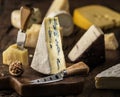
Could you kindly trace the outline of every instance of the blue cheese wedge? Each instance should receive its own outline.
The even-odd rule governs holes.
[[[96,88],[101,89],[120,89],[120,63],[118,64],[113,66],[107,69],[96,75],[95,80],[95,84]]]
[[[55,74],[65,69],[66,67],[65,63],[64,54],[62,48],[61,38],[60,31],[60,27],[59,22],[57,17],[52,17],[54,18],[45,18],[42,24],[42,25],[39,36],[35,52],[32,62],[31,67],[35,70],[41,73],[46,74]]]

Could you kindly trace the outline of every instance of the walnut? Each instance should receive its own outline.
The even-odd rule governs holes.
[[[13,62],[13,63],[9,65],[9,73],[14,76],[21,76],[23,74],[24,70],[22,66],[22,63],[20,61],[17,61]]]

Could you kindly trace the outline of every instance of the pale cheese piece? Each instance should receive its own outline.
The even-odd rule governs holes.
[[[117,40],[114,34],[115,33],[108,33],[110,34],[105,34],[105,38],[104,36],[105,40],[105,49],[112,50],[116,50],[117,49],[119,45]]]
[[[90,48],[91,48],[91,46],[96,40],[97,42],[97,40],[100,36],[104,35],[101,29],[98,27],[94,25],[92,25],[84,34],[78,41],[69,53],[68,56],[68,57],[71,61],[75,61],[80,57],[82,57],[83,53]]]
[[[67,0],[53,0],[52,4],[51,5],[46,14],[47,17],[51,12],[55,12],[63,10],[67,12],[69,12],[69,1]]]
[[[35,48],[37,43],[39,33],[41,25],[39,24],[32,24],[32,26],[28,29],[26,31],[26,38],[25,45],[26,47],[30,47]]]
[[[64,55],[63,53],[61,40],[60,31],[60,26],[58,20],[58,18],[54,17],[56,18],[45,18],[42,24],[40,31],[38,40],[34,55],[31,65],[32,68],[37,71],[44,74],[55,74],[66,68],[65,63]]]
[[[34,11],[31,16],[28,22],[28,26],[27,24],[28,28],[33,24],[38,23],[40,23],[42,19],[41,20],[41,16],[42,18],[40,10],[38,8],[34,8]],[[11,14],[11,24],[15,27],[20,29],[21,27],[20,28],[21,24],[20,19],[21,18],[20,14],[20,10],[14,10]]]
[[[73,19],[75,24],[80,27],[86,30],[92,25],[94,24],[101,28],[106,29],[110,28],[114,26],[120,26],[120,14],[114,11],[113,10],[103,6],[97,5],[88,5],[90,6],[86,6],[79,8],[75,9],[74,12]]]
[[[23,49],[23,50],[18,49],[16,44],[14,44],[10,46],[4,51],[3,52],[2,56],[3,54],[3,64],[9,65],[13,62],[18,61],[22,62],[24,68],[25,68],[29,67],[28,58],[28,50],[27,49]]]
[[[107,69],[96,75],[95,80],[95,84],[96,88],[101,89],[120,89],[120,64],[116,64],[118,65],[115,65]]]
[[[64,36],[68,36],[72,34],[73,32],[73,30],[74,26],[72,17],[68,12],[64,11],[55,11],[57,12],[52,12],[46,17],[58,17],[59,19],[60,26],[62,27],[62,35]]]

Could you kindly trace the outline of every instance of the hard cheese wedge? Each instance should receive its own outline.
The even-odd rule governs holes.
[[[95,80],[95,84],[96,88],[103,89],[120,89],[120,64],[118,64],[116,65],[111,67],[105,70],[97,75],[96,74]]]
[[[31,67],[35,70],[44,74],[55,74],[66,68],[64,56],[62,48],[61,38],[60,33],[60,29],[59,22],[57,17],[53,17],[55,18],[45,18],[42,24],[42,25],[39,36],[35,52],[32,62]]]
[[[32,24],[32,26],[28,29],[26,31],[26,37],[25,46],[27,47],[31,47],[35,48],[37,43],[39,33],[41,25],[39,24]]]
[[[116,50],[118,48],[119,44],[114,34],[115,33],[108,33],[110,34],[105,34],[105,49],[112,50]]]
[[[23,50],[18,49],[16,44],[14,44],[10,46],[9,45],[8,49],[6,49],[3,53],[3,64],[5,64],[9,65],[13,62],[18,61],[22,62],[22,63],[25,69],[26,68],[27,68],[29,64],[28,61],[28,50],[27,49],[23,49]]]
[[[110,28],[114,26],[120,26],[120,14],[106,7],[98,5],[90,5],[88,6],[87,6],[75,9],[74,12],[73,19],[75,24],[80,27],[84,29],[88,29],[90,26],[94,24],[100,27],[100,28],[104,28],[105,29]]]
[[[85,62],[85,63],[92,64],[96,64],[102,62],[104,62],[105,58],[105,52],[104,39],[104,35],[101,29],[98,27],[94,25],[92,25],[85,33],[78,41],[69,53],[68,56],[68,57],[72,62],[76,62],[81,60]]]

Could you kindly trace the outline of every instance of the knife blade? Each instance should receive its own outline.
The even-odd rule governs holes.
[[[21,16],[21,27],[19,31],[18,30],[17,39],[17,47],[20,49],[24,49],[24,46],[26,38],[26,32],[25,34],[27,27],[28,21],[32,13],[32,9],[29,8],[25,6],[23,6],[20,8]]]
[[[74,64],[62,71],[56,74],[41,78],[29,81],[28,82],[28,83],[33,84],[43,84],[55,82],[63,80],[63,78],[69,76],[77,74],[81,74],[85,75],[88,74],[89,70],[89,67],[83,62],[79,62],[75,64]]]

